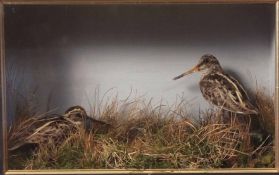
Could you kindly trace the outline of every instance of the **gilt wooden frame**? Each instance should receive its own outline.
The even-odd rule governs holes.
[[[0,51],[1,81],[1,119],[0,131],[2,142],[1,140],[0,152],[1,162],[0,166],[1,170],[1,174],[152,174],[167,174],[171,173],[175,174],[188,173],[192,174],[211,173],[272,173],[276,174],[279,173],[279,66],[279,4],[279,0],[81,0],[77,1],[71,0],[2,0],[0,3],[0,45],[1,53]],[[248,4],[253,3],[263,3],[274,4],[275,8],[275,58],[275,100],[275,168],[262,169],[258,168],[228,169],[187,169],[183,170],[173,169],[156,169],[145,170],[129,169],[125,170],[121,169],[97,169],[59,170],[34,170],[30,171],[24,170],[8,170],[7,167],[7,133],[6,110],[6,98],[5,53],[4,18],[4,6],[12,4],[17,5],[33,4],[42,5],[81,5],[104,4],[138,4],[141,3],[149,4],[184,3],[223,3],[227,4],[242,3]]]

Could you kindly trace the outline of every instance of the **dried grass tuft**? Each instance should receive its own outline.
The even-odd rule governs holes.
[[[190,105],[181,98],[178,103],[171,106],[160,104],[156,105],[152,105],[152,101],[147,101],[141,98],[128,98],[124,100],[120,100],[115,96],[105,100],[102,99],[92,107],[91,115],[112,125],[112,129],[108,133],[104,134],[91,133],[85,132],[83,128],[76,128],[71,130],[66,137],[60,137],[59,144],[50,139],[47,144],[37,143],[37,147],[33,149],[29,157],[19,165],[10,167],[14,169],[20,168],[29,169],[90,168],[134,168],[141,169],[164,168],[220,168],[224,167],[228,168],[245,167],[270,167],[274,166],[274,160],[271,135],[264,136],[262,140],[257,143],[253,141],[253,135],[250,127],[253,123],[250,116],[239,116],[234,114],[221,112],[218,110],[211,110],[201,113],[199,117],[195,117],[190,112]],[[265,122],[263,129],[268,131],[267,123],[274,124],[274,107],[272,98],[265,95],[262,91],[258,91],[256,101],[260,111],[260,117],[264,118]],[[10,145],[17,141],[19,137],[26,138],[31,133],[26,133],[25,129],[33,126],[34,120],[38,122],[40,118],[32,117],[19,120],[10,132]],[[20,157],[20,153],[14,150],[10,152],[10,161],[14,162]]]

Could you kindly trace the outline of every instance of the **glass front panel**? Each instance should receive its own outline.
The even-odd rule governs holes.
[[[274,167],[273,139],[274,135],[275,43],[275,6],[271,4],[175,4],[124,4],[114,5],[5,5],[5,52],[7,81],[8,161],[9,169],[109,169],[125,169],[134,168],[138,169],[237,168],[269,168]]]

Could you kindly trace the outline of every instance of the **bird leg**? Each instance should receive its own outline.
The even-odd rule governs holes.
[[[223,123],[224,122],[223,119],[224,121],[223,115],[224,117],[224,110],[221,108],[219,108],[216,113],[215,112],[216,118],[218,123]]]
[[[219,108],[218,109],[216,115],[217,115],[217,119],[218,123],[224,123],[225,121],[225,114],[226,114],[224,109],[223,108],[223,107],[225,103],[225,101],[222,106]]]

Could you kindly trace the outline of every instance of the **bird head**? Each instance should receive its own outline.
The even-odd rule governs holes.
[[[173,78],[173,80],[177,80],[178,79],[195,72],[206,71],[210,71],[216,69],[221,69],[219,62],[216,57],[210,54],[204,54],[200,59],[197,65],[192,68],[193,69],[188,70],[180,75]]]
[[[65,112],[64,116],[72,120],[73,121],[77,122],[81,122],[86,116],[87,118],[87,114],[85,110],[85,109],[80,106],[75,106],[68,108]]]

